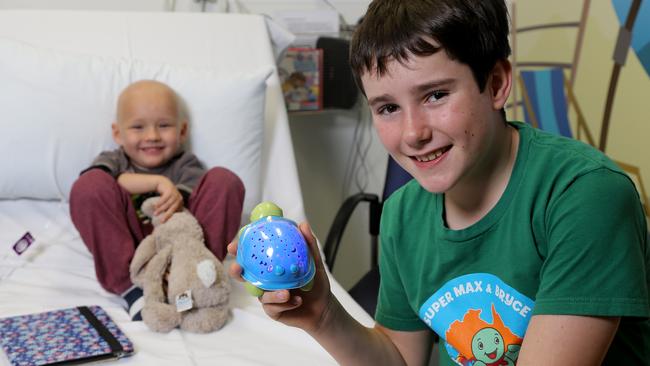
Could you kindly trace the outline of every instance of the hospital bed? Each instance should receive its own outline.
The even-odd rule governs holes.
[[[304,332],[270,320],[264,313],[257,299],[248,295],[240,283],[233,280],[230,318],[225,327],[213,333],[201,335],[175,330],[167,334],[151,332],[142,322],[131,322],[120,298],[103,290],[96,280],[92,259],[69,218],[67,201],[71,184],[99,151],[116,147],[109,136],[116,96],[127,83],[141,78],[158,79],[172,85],[185,100],[191,115],[190,147],[208,166],[221,165],[235,171],[243,180],[247,191],[242,220],[244,225],[253,206],[263,200],[271,200],[282,206],[286,217],[299,221],[305,220],[303,204],[286,114],[267,30],[263,18],[257,15],[198,13],[2,10],[0,14],[0,317],[85,305],[101,305],[135,344],[136,354],[115,363],[133,365],[320,365],[335,364],[334,360]],[[366,325],[372,326],[372,320],[328,273],[335,294],[352,315]],[[26,232],[36,240],[21,257],[13,254],[11,247]],[[8,364],[7,358],[0,354],[0,365]]]

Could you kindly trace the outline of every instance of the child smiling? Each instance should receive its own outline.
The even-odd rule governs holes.
[[[97,277],[101,285],[110,292],[122,295],[134,320],[140,320],[142,290],[133,286],[129,276],[129,265],[136,247],[145,236],[151,232],[151,226],[138,220],[137,211],[139,207],[131,198],[146,195],[160,195],[155,212],[164,222],[174,213],[187,208],[193,213],[203,228],[208,247],[220,260],[226,256],[226,243],[233,238],[239,227],[244,197],[244,187],[239,177],[225,168],[217,167],[206,170],[196,156],[183,148],[189,133],[188,120],[179,96],[166,84],[151,80],[140,80],[126,87],[118,98],[116,120],[112,125],[113,140],[121,147],[117,150],[102,152],[80,176],[72,188],[70,202],[71,219],[93,256]]]

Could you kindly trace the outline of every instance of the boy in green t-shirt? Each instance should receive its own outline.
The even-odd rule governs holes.
[[[649,364],[650,341],[646,223],[638,196],[630,179],[602,153],[580,142],[545,133],[518,122],[506,122],[504,108],[512,85],[507,8],[504,0],[376,0],[372,2],[351,43],[351,65],[371,109],[374,127],[390,155],[415,178],[386,201],[382,217],[380,262],[381,280],[375,328],[365,328],[350,316],[331,293],[325,270],[319,260],[314,288],[310,292],[282,291],[265,292],[260,298],[266,313],[274,319],[305,330],[342,365],[423,365],[429,360],[434,331],[441,339],[440,365],[544,365]],[[316,241],[307,224],[300,225],[317,258]],[[240,279],[241,267],[233,264],[230,274]],[[236,243],[230,244],[229,251],[236,254]]]

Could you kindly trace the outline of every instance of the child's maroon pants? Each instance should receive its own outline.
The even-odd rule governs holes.
[[[113,177],[101,169],[91,169],[81,175],[72,187],[70,198],[70,212],[72,220],[81,237],[93,256],[98,280],[105,289],[116,294],[121,294],[132,286],[129,270],[130,262],[138,245],[151,229],[141,225],[129,193],[121,187]],[[205,173],[191,194],[187,204],[189,210],[196,218],[203,228],[207,247],[221,260],[226,256],[226,244],[235,237],[240,225],[245,190],[242,182],[235,174],[224,168],[212,168]]]

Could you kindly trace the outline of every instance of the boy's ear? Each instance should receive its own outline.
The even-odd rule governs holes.
[[[122,141],[119,129],[118,123],[116,122],[115,122],[111,124],[112,134],[113,139],[118,145],[122,145]]]
[[[184,119],[180,121],[180,138],[182,143],[185,143],[188,137],[188,121],[185,119]]]
[[[487,86],[492,97],[493,101],[493,108],[496,110],[501,110],[505,105],[508,99],[512,85],[512,66],[508,60],[498,60],[496,63],[490,75]]]

